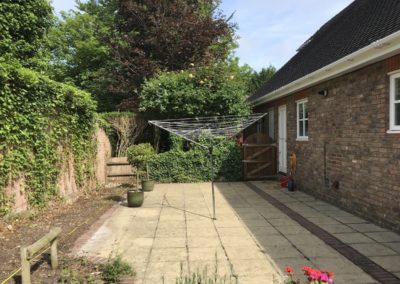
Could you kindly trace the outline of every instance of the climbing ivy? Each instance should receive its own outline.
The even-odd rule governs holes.
[[[84,182],[93,172],[91,165],[94,151],[93,133],[95,122],[95,112],[96,106],[89,94],[67,85],[53,81],[46,77],[31,70],[22,67],[17,63],[5,63],[0,60],[0,214],[8,213],[9,207],[9,201],[6,197],[4,190],[8,183],[20,177],[24,177],[29,204],[38,207],[43,206],[49,198],[57,193],[57,181],[62,163],[72,154],[74,158],[75,175],[78,186],[82,186]]]

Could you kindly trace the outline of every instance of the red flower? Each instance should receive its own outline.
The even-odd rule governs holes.
[[[287,268],[286,266],[286,271],[287,273],[292,274],[293,272],[293,268],[289,266]]]

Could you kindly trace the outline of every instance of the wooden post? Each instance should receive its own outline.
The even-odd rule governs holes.
[[[57,237],[61,232],[61,228],[53,228],[50,232],[30,246],[21,248],[21,272],[22,284],[31,284],[30,277],[30,261],[34,256],[36,254],[41,250],[45,249],[50,243],[51,247],[51,263],[52,269],[56,269],[58,265],[57,248]]]
[[[30,278],[30,263],[28,259],[27,250],[27,248],[25,247],[21,247],[21,276],[22,284],[29,284],[31,283]]]
[[[51,244],[51,266],[53,270],[57,268],[58,267],[58,263],[57,246],[57,238],[53,240]]]

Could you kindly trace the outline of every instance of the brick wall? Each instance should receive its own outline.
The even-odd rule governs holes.
[[[276,101],[256,107],[254,111],[259,112],[265,111],[271,107],[275,107],[275,133],[278,133],[278,107],[283,104],[287,104],[288,158],[291,152],[295,152],[298,160],[296,182],[298,188],[370,219],[375,222],[395,229],[400,231],[400,134],[387,134],[389,119],[389,77],[387,73],[394,70],[400,69],[400,54],[384,61],[377,63]],[[308,97],[309,119],[309,141],[296,141],[296,100]],[[320,91],[325,89],[330,93],[325,97],[316,94]],[[340,184],[336,190],[332,185],[336,181]]]

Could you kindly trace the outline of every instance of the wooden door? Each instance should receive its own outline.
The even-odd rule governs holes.
[[[252,180],[263,179],[274,176],[276,173],[276,147],[272,144],[269,143],[269,138],[266,134],[258,133],[250,136],[246,139],[243,145],[243,162],[244,178],[247,180]]]

